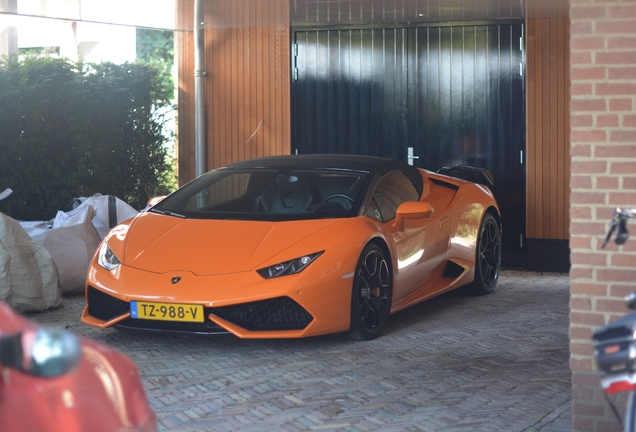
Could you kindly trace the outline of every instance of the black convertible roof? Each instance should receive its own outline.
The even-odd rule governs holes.
[[[422,177],[418,169],[403,162],[397,160],[370,156],[356,155],[332,154],[304,154],[302,155],[274,156],[248,160],[228,165],[226,168],[314,168],[341,169],[363,171],[383,175],[391,171],[400,170],[404,172],[416,188],[419,194],[421,195],[423,187]]]

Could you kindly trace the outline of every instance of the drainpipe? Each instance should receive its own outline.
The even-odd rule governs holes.
[[[195,120],[195,155],[196,177],[200,176],[206,172],[205,112],[204,78],[207,72],[203,69],[205,52],[204,45],[204,0],[194,0],[194,78]]]

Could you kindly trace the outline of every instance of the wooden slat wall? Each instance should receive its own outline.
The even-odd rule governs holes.
[[[569,239],[569,179],[570,175],[569,134],[569,101],[570,97],[569,64],[569,22],[567,2],[563,2],[563,8],[547,7],[552,0],[537,0],[527,3],[526,55],[527,85],[527,237],[537,239]]]
[[[206,78],[205,83],[207,131],[207,170],[242,160],[271,155],[289,154],[291,145],[290,56],[289,0],[254,1],[250,0],[216,0],[205,2],[205,20],[209,25],[205,32],[205,62]],[[193,34],[184,35],[179,40],[179,50],[185,58],[179,64],[179,163],[180,167],[179,180],[181,185],[194,177],[194,101],[192,91],[194,85],[193,68]],[[180,0],[179,10],[187,9],[186,3],[192,4],[193,0]]]

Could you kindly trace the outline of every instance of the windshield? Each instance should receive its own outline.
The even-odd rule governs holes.
[[[266,221],[350,217],[357,214],[369,174],[364,172],[321,169],[288,169],[253,168],[251,169],[223,169],[212,171],[191,182],[168,197],[150,210],[154,212],[179,217],[206,219],[241,219]]]

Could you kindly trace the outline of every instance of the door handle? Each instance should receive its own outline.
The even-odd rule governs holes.
[[[415,156],[414,153],[414,148],[412,147],[408,147],[407,161],[409,165],[413,165],[414,158],[415,159],[419,159],[419,156]]]

